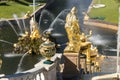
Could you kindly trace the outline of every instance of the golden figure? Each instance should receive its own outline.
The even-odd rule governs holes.
[[[79,21],[76,14],[77,14],[77,10],[74,6],[68,15],[67,14],[65,27],[66,29],[68,27],[72,29],[73,28],[74,29],[74,33],[79,34],[80,34],[79,22],[77,21]]]
[[[91,46],[91,42],[89,42],[87,41],[89,37],[93,36],[92,35],[92,31],[89,32],[89,35],[85,35],[84,33],[80,33],[80,30],[79,21],[76,15],[77,14],[77,10],[74,6],[71,11],[70,10],[70,14],[69,12],[66,18],[66,22],[65,27],[68,37],[69,41],[67,46],[64,51],[67,52],[79,52],[79,50],[82,55],[82,53],[89,54],[87,56],[91,57],[90,56]]]
[[[92,46],[92,43],[88,41],[88,38],[92,36],[92,31],[89,32],[89,35],[85,35],[85,34],[80,32],[80,28],[78,19],[76,15],[77,11],[77,10],[74,6],[71,11],[70,10],[70,14],[69,12],[66,18],[66,22],[65,27],[67,34],[69,42],[68,43],[65,49],[64,50],[65,53],[70,53],[68,52],[72,53],[85,54],[86,56],[87,65],[91,66],[91,64],[93,61],[94,63],[96,59],[95,58],[98,54],[98,52],[97,48]],[[94,58],[93,60],[91,57],[95,57]],[[91,70],[90,68],[89,66],[89,70]]]
[[[28,32],[27,31],[18,38],[18,42],[13,45],[14,47],[14,52],[17,53],[23,53],[23,54],[27,52],[30,54],[40,54],[39,49],[39,45],[43,42],[42,37],[39,32],[39,29],[37,28],[37,24],[33,19],[33,17],[30,21],[30,26],[31,30],[32,31]]]
[[[86,60],[89,65],[91,61],[90,56],[91,58],[90,50],[91,52],[91,42],[87,42],[87,39],[90,37],[91,33],[89,36],[85,36],[85,34],[83,32],[80,36],[80,40],[81,42],[80,47],[81,45],[80,50],[80,54],[86,54]]]
[[[68,35],[68,37],[69,41],[67,46],[65,50],[65,52],[79,52],[80,46],[79,48],[80,42],[79,36],[80,34],[79,22],[77,21],[79,21],[76,15],[77,11],[77,10],[74,6],[68,15],[67,14],[66,21],[65,28]]]
[[[28,12],[24,15],[24,18],[30,18],[31,14],[30,16],[30,11],[26,11]]]
[[[65,27],[68,37],[69,41],[67,45],[67,46],[64,51],[67,52],[79,52],[81,47],[81,46],[86,45],[88,45],[89,41],[88,43],[87,40],[92,34],[92,32],[91,30],[88,36],[87,36],[83,33],[81,34],[80,30],[79,21],[76,15],[77,13],[77,9],[74,7],[73,7],[70,12],[70,14],[69,12],[66,18],[66,22]]]
[[[35,39],[40,38],[39,28],[38,30],[37,25],[37,24],[33,19],[33,17],[30,22],[30,24],[32,29],[31,30],[31,34],[30,35],[31,39],[34,39],[37,38]]]
[[[68,41],[73,41],[74,39],[78,40],[80,39],[76,36],[79,36],[80,32],[79,24],[78,20],[79,21],[76,15],[77,13],[77,9],[74,7],[73,7],[70,13],[67,15],[66,20],[65,28],[66,28],[68,34],[72,33],[70,34],[72,35],[68,35],[68,36],[70,40]]]

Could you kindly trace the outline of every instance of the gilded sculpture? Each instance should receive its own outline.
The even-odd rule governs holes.
[[[69,12],[66,18],[66,22],[65,27],[67,33],[68,39],[69,40],[67,44],[67,46],[64,51],[67,52],[79,52],[81,47],[89,44],[91,45],[91,43],[86,41],[89,39],[87,38],[91,37],[92,33],[92,31],[89,32],[89,35],[85,35],[83,32],[82,34],[80,30],[79,21],[77,15],[77,11],[76,7],[73,7],[70,12],[70,14]]]
[[[27,11],[27,12],[24,16],[24,18],[30,18],[31,17],[30,12],[31,11]]]
[[[73,7],[70,12],[70,14],[69,12],[66,18],[66,22],[65,27],[68,38],[68,40],[69,40],[65,49],[64,48],[64,53],[70,53],[68,52],[73,53],[84,54],[86,55],[86,59],[87,65],[91,65],[91,63],[95,63],[96,61],[96,56],[98,55],[98,51],[96,47],[93,47],[92,43],[87,40],[92,36],[92,31],[89,31],[89,35],[85,35],[85,33],[82,33],[80,30],[79,21],[77,15],[76,17],[77,11],[78,10],[74,7]],[[93,57],[95,58],[90,58]]]
[[[43,62],[46,64],[51,64],[54,62],[50,60],[51,57],[55,55],[56,51],[56,50],[55,46],[56,47],[54,42],[52,42],[49,40],[50,36],[51,33],[48,31],[44,33],[43,33],[42,37],[39,31],[38,26],[34,19],[35,18],[31,18],[30,23],[30,32],[26,31],[25,32],[25,33],[21,35],[18,39],[18,42],[14,44],[14,53],[21,53],[25,54],[23,53],[34,54],[40,54],[46,58],[46,61]]]
[[[31,28],[30,32],[26,31],[25,32],[25,33],[21,35],[18,39],[18,42],[14,44],[14,52],[17,53],[24,53],[28,52],[30,54],[40,54],[39,49],[39,45],[43,42],[42,37],[39,32],[39,30],[37,24],[33,19],[34,18],[31,18],[30,23]]]
[[[77,10],[74,6],[68,15],[67,14],[65,28],[67,33],[69,42],[68,43],[66,49],[65,47],[65,52],[79,52],[79,50],[80,46],[79,48],[80,42],[80,38],[79,37],[80,33],[79,22],[77,21],[79,21],[76,15],[77,14]]]

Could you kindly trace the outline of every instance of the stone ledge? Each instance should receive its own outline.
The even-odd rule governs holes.
[[[102,28],[105,28],[117,31],[118,30],[118,26],[115,24],[114,24],[107,22],[98,20],[88,19],[90,20],[85,20],[84,23],[84,25],[94,26]]]
[[[44,59],[42,60],[38,63],[33,66],[37,67],[42,66],[47,70],[51,70],[50,69],[54,68],[54,66],[56,66],[55,62],[57,59],[61,59],[62,55],[62,52],[61,54],[59,53],[60,54],[56,53],[51,59],[53,62],[54,60],[54,63],[50,65],[46,64],[44,64],[42,63],[46,60]]]
[[[60,60],[62,56],[62,52],[61,54],[59,53],[57,54],[55,54],[52,58],[51,60],[55,61],[55,63],[49,65],[47,64],[43,64],[43,61],[46,59],[41,60],[40,62],[35,65],[35,67],[29,70],[14,74],[8,75],[2,75],[0,78],[0,80],[29,80],[27,79],[31,80],[35,79],[36,80],[56,80],[57,73],[56,75],[57,71],[57,68],[58,64],[56,63],[59,63],[59,58]]]

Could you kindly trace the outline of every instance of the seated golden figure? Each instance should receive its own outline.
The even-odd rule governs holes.
[[[92,43],[88,41],[88,38],[92,36],[92,31],[89,31],[89,35],[85,35],[85,34],[80,32],[79,20],[78,19],[76,15],[77,13],[77,9],[74,7],[73,7],[70,12],[70,14],[69,12],[66,18],[66,22],[65,27],[67,33],[68,39],[69,40],[67,45],[65,49],[64,50],[65,53],[70,52],[75,53],[73,52],[77,53],[84,54],[86,55],[86,59],[88,63],[90,63],[92,59],[91,60],[91,56],[95,55],[96,57],[98,52],[95,52],[96,48],[93,48]]]
[[[85,35],[83,32],[80,36],[80,40],[81,42],[80,47],[81,45],[80,52],[81,54],[85,53],[87,49],[91,49],[91,47],[92,43],[87,41],[90,36],[92,35],[92,30],[91,32],[90,30],[89,35]]]

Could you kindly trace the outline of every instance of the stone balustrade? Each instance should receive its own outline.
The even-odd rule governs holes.
[[[35,67],[29,70],[14,74],[10,75],[1,76],[0,79],[1,80],[57,80],[57,72],[59,72],[58,68],[59,66],[59,60],[61,59],[62,55],[63,54],[58,53],[60,54],[56,53],[52,58],[51,60],[55,62],[51,64],[43,64],[43,62],[45,59],[42,60],[38,63],[33,66]]]

